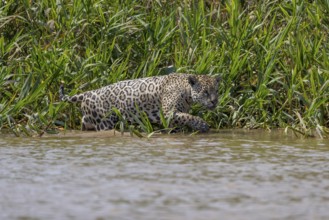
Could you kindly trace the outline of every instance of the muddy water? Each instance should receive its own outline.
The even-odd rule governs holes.
[[[192,136],[186,135],[161,135],[146,139],[117,135],[74,133],[43,138],[17,138],[1,135],[0,142],[0,219],[148,219],[255,219],[329,219],[329,140],[304,139],[287,136],[280,132],[252,131],[228,131],[224,130],[219,133]]]

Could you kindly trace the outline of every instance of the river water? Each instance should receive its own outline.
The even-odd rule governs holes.
[[[108,219],[146,219],[169,220],[253,219],[329,219],[329,141],[314,138],[304,139],[279,132],[232,130],[223,130],[218,133],[191,135],[180,134],[172,135],[157,135],[150,138],[140,138],[120,135],[76,132],[39,138],[17,138],[2,134],[0,142],[0,219],[37,220],[93,219],[97,220]]]

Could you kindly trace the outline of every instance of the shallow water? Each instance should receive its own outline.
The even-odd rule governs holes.
[[[41,138],[16,138],[2,135],[0,142],[0,219],[123,219],[280,219],[329,219],[329,140],[304,139],[287,136],[280,132],[223,130],[219,133],[192,136],[186,135],[158,135],[148,139],[116,135],[109,136],[90,133],[71,133],[64,135]]]

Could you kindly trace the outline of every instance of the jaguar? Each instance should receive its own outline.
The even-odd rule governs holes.
[[[71,96],[65,95],[63,83],[60,88],[60,100],[72,103],[81,102],[82,120],[82,130],[94,130],[99,131],[113,129],[119,120],[118,114],[113,109],[119,110],[121,115],[130,123],[136,123],[136,117],[138,118],[141,112],[145,112],[151,123],[157,124],[161,124],[161,114],[167,118],[171,118],[171,126],[182,127],[186,126],[196,131],[203,132],[209,131],[210,127],[202,118],[189,114],[192,105],[198,103],[208,109],[212,110],[217,106],[218,100],[218,89],[220,81],[220,77],[216,76],[172,73],[168,75],[142,78],[122,81],[94,90],[85,92]]]

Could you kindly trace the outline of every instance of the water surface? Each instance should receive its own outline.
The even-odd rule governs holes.
[[[219,133],[199,135],[158,135],[149,139],[126,136],[89,133],[71,133],[41,138],[16,138],[2,135],[0,143],[0,219],[164,219],[282,219],[329,219],[329,141],[318,139],[303,139],[285,135],[281,132],[231,130],[224,130]]]

